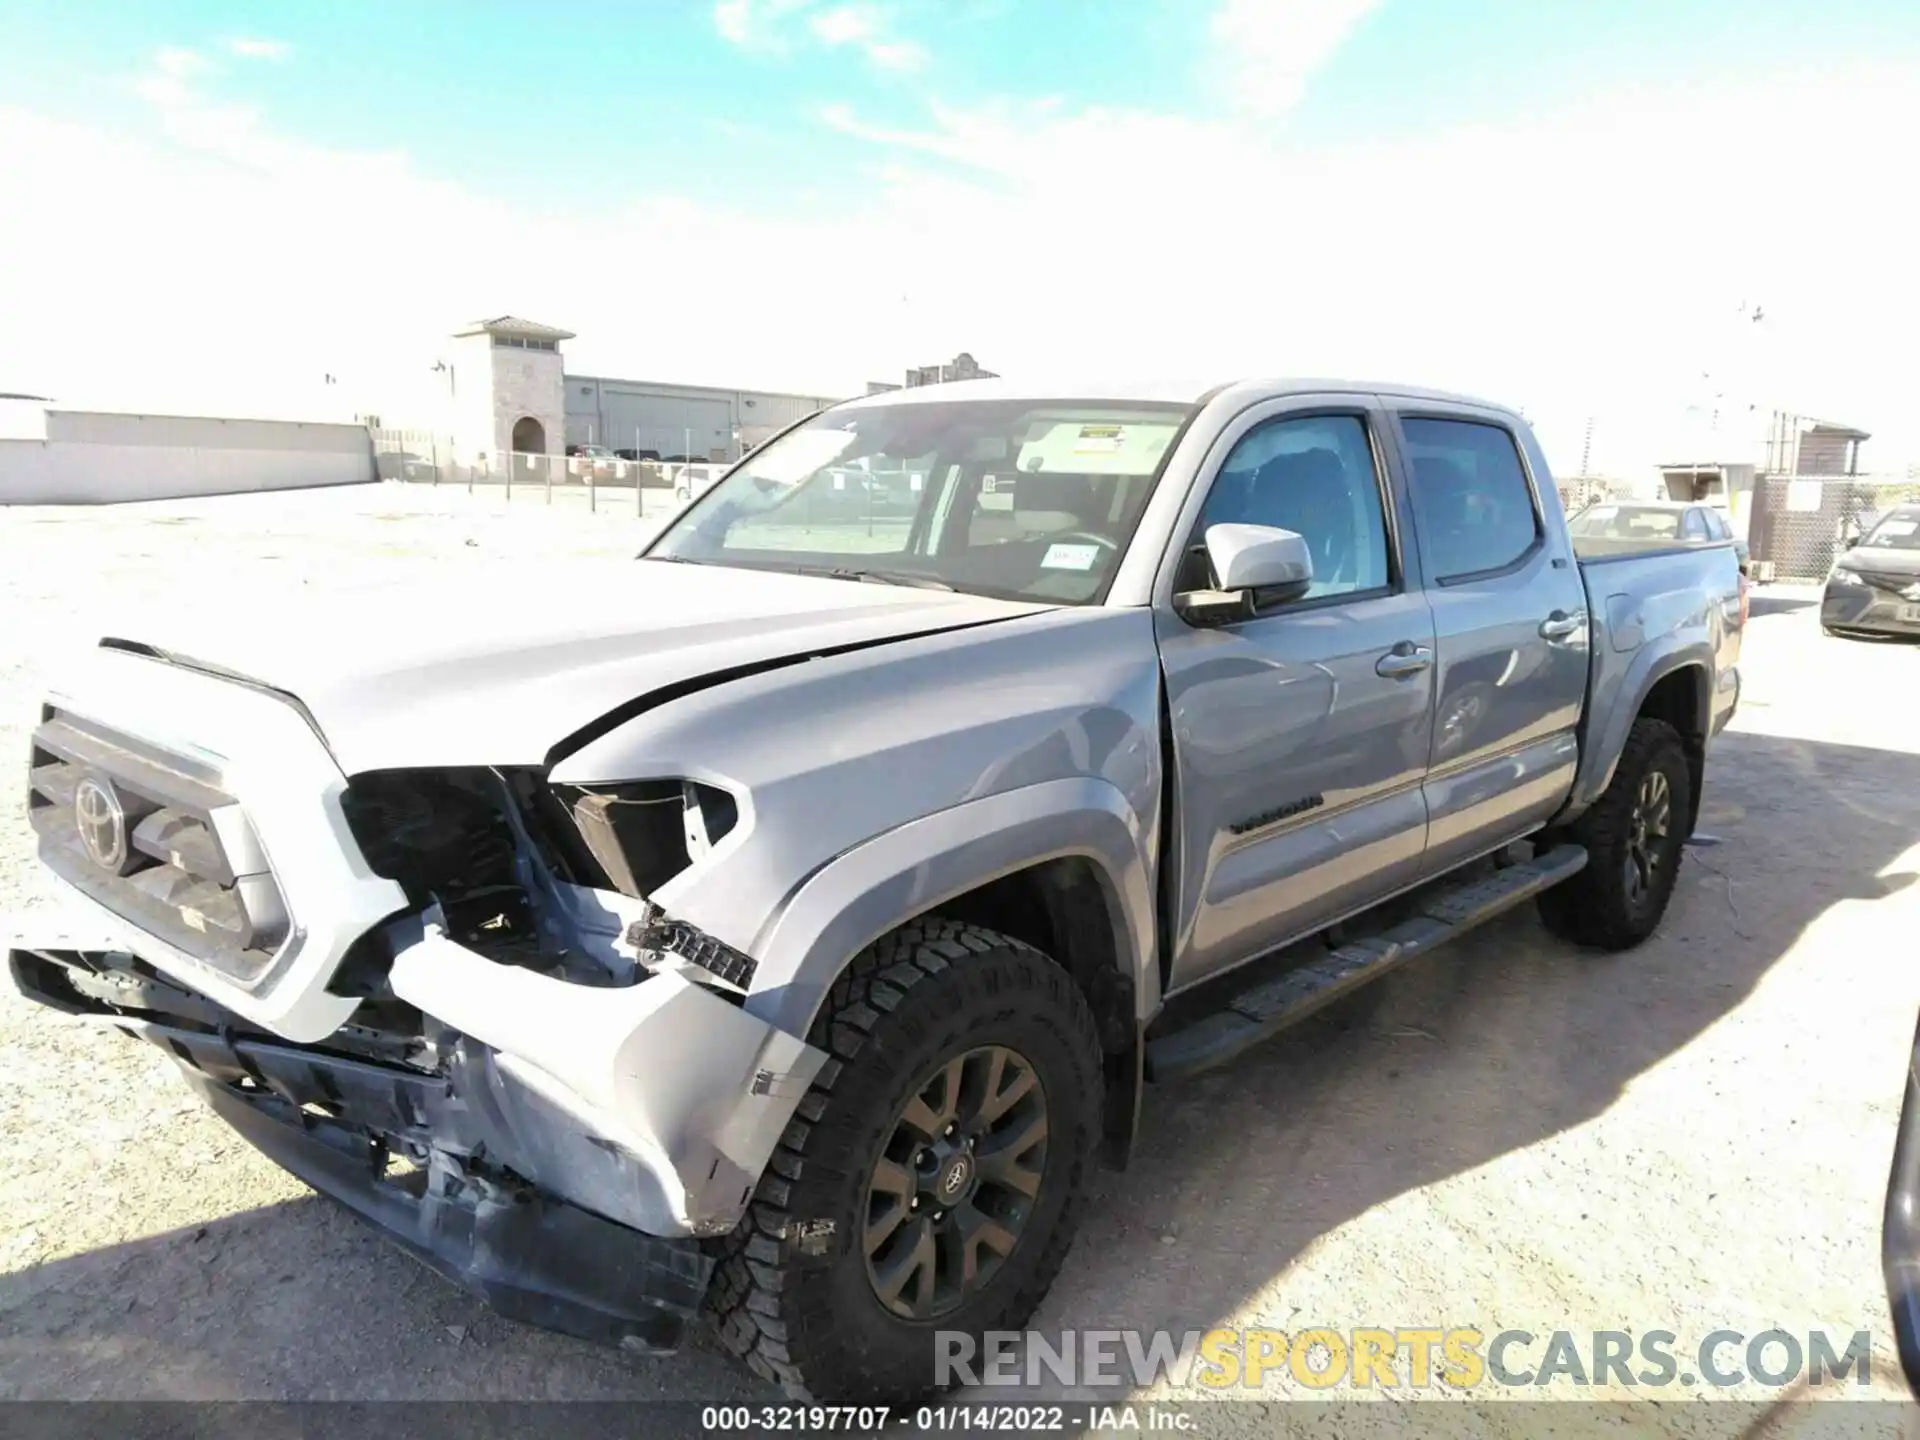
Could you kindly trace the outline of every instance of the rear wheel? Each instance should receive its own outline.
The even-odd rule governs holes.
[[[1568,838],[1585,845],[1590,858],[1584,871],[1541,895],[1537,905],[1548,930],[1560,938],[1610,951],[1636,947],[1652,934],[1664,915],[1676,884],[1692,802],[1691,772],[1681,736],[1665,721],[1642,719],[1634,723],[1607,791],[1574,825]]]
[[[1093,1140],[1099,1129],[1102,1060],[1091,1013],[1067,972],[1035,949],[979,927],[937,920],[911,924],[864,951],[835,986],[809,1038],[832,1056],[801,1103],[716,1271],[710,1303],[724,1344],[763,1376],[802,1398],[902,1402],[939,1387],[937,1333],[1020,1329],[1049,1288],[1070,1246]]]

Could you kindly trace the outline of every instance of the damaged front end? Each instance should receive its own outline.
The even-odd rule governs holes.
[[[678,781],[604,787],[550,787],[537,770],[380,771],[352,779],[339,805],[366,866],[405,892],[407,908],[363,934],[328,982],[329,992],[358,999],[350,1022],[316,1043],[296,1044],[222,1006],[139,957],[139,943],[31,939],[9,953],[11,978],[28,997],[161,1044],[220,1115],[287,1170],[379,1226],[426,1262],[512,1318],[635,1349],[670,1350],[700,1303],[712,1265],[699,1242],[735,1225],[782,1130],[825,1056],[741,1008],[752,962],[663,917],[643,896],[722,841],[738,814],[726,792]]]

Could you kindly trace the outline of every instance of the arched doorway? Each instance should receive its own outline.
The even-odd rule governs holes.
[[[524,416],[515,422],[511,434],[511,448],[515,453],[532,454],[546,454],[546,444],[543,427],[538,420],[530,416]]]

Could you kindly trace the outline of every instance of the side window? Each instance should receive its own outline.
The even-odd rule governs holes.
[[[1256,427],[1237,442],[1215,479],[1203,507],[1192,544],[1202,546],[1207,526],[1222,523],[1260,524],[1294,531],[1306,539],[1315,571],[1306,599],[1387,588],[1391,582],[1386,525],[1373,453],[1363,420],[1350,414],[1274,419]]]
[[[1407,443],[1421,543],[1432,575],[1441,581],[1504,568],[1522,558],[1541,536],[1540,521],[1512,434],[1502,426],[1470,421],[1404,418],[1401,427]]]
[[[1685,516],[1684,538],[1691,540],[1705,540],[1710,538],[1708,521],[1700,510],[1689,510]]]
[[[1725,516],[1716,511],[1705,512],[1709,531],[1712,538],[1722,541],[1728,541],[1734,538]]]

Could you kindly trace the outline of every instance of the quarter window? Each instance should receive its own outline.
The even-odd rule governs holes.
[[[1541,537],[1540,524],[1530,488],[1511,433],[1501,426],[1476,422],[1406,417],[1400,426],[1406,441],[1422,549],[1429,558],[1429,571],[1442,582],[1502,569],[1523,558]]]
[[[1270,420],[1252,430],[1234,446],[1207,496],[1194,541],[1202,547],[1207,526],[1224,523],[1260,524],[1294,531],[1306,539],[1315,572],[1306,599],[1387,588],[1390,580],[1386,526],[1375,465],[1365,426],[1356,415],[1328,415]],[[1180,588],[1204,588],[1183,583]]]

